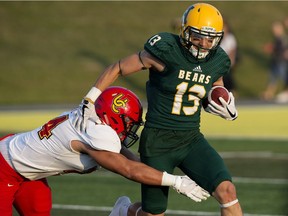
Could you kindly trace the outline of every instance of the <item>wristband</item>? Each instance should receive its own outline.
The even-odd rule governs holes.
[[[92,87],[91,89],[84,98],[87,98],[85,99],[89,98],[92,102],[93,104],[102,92],[101,90],[95,87]]]
[[[162,186],[174,186],[174,185],[176,181],[176,176],[166,173],[168,172],[163,172],[162,180],[161,185]]]

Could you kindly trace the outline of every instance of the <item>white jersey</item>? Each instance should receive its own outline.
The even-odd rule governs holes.
[[[121,143],[119,138],[115,131],[110,126],[103,124],[96,124],[91,121],[87,122],[87,131],[82,133],[76,130],[72,123],[74,116],[71,112],[67,112],[50,121],[43,126],[29,132],[17,134],[0,141],[0,150],[4,152],[3,148],[6,146],[6,159],[11,166],[19,173],[23,176],[31,180],[34,180],[50,176],[74,172],[83,173],[94,171],[98,166],[95,160],[88,155],[74,151],[71,147],[71,140],[78,140],[97,150],[102,150],[119,153],[121,149]]]

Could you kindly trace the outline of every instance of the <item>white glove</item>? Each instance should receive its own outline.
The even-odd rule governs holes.
[[[205,200],[210,196],[209,192],[208,192],[202,188],[198,185],[192,180],[187,176],[177,176],[174,185],[172,186],[174,190],[175,190],[179,193],[188,197],[196,202],[202,202],[200,201]]]
[[[233,92],[229,92],[230,98],[229,102],[227,102],[221,97],[219,97],[219,100],[222,104],[222,106],[217,104],[217,103],[212,100],[213,101],[210,101],[207,107],[206,109],[205,107],[205,111],[210,113],[221,117],[227,120],[234,120],[238,117],[238,113],[235,104],[235,99],[232,93]]]
[[[86,98],[84,98],[78,108],[74,111],[74,116],[75,114],[72,124],[75,126],[76,130],[83,132],[84,131],[86,132],[87,123],[88,119],[90,119],[95,122],[99,119],[97,116],[95,109],[94,104],[90,99]]]
[[[86,132],[87,123],[88,119],[93,120],[91,121],[97,122],[99,119],[97,115],[95,110],[94,103],[99,96],[102,92],[97,88],[96,87],[92,87],[90,91],[88,93],[84,98],[79,106],[74,112],[74,119],[72,123],[75,126],[76,130],[83,132],[84,131]]]

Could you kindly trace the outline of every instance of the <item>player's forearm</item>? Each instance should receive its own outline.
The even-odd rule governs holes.
[[[144,169],[140,171],[138,168],[137,170],[135,170],[130,173],[126,177],[130,179],[131,180],[136,181],[136,182],[145,184],[150,185],[154,185],[158,186],[161,185],[162,181],[163,173],[159,171],[153,170],[154,171]]]
[[[104,90],[112,84],[120,75],[120,71],[118,63],[114,63],[106,68],[98,78],[94,86],[102,91]]]
[[[174,186],[177,177],[173,175],[155,169],[145,165],[141,163],[138,164],[141,164],[136,166],[132,169],[130,169],[128,176],[125,176],[128,178],[132,180],[137,182],[146,184],[150,185],[165,186]]]
[[[104,70],[104,71],[98,78],[93,87],[92,87],[84,98],[93,104],[102,92],[104,90],[109,86],[118,78],[119,74],[119,69],[117,69],[117,65],[116,64],[112,64]]]
[[[171,175],[167,174],[163,174],[163,172],[148,166],[143,163],[127,159],[124,155],[110,152],[106,151],[96,151],[92,149],[85,146],[84,144],[84,150],[81,151],[88,153],[91,157],[95,159],[99,165],[106,169],[119,174],[131,180],[144,184],[155,185],[172,186],[176,180],[176,176]]]
[[[142,70],[143,66],[139,59],[138,54],[133,54],[129,56],[120,60],[106,68],[96,81],[95,86],[96,87],[102,91],[106,89],[108,87],[120,76],[126,76],[136,72]]]

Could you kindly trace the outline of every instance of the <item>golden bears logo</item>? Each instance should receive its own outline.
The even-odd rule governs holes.
[[[112,108],[113,112],[118,113],[119,113],[119,108],[123,108],[121,107],[125,108],[126,106],[126,104],[128,101],[127,97],[126,99],[121,98],[123,97],[123,94],[118,94],[120,95],[115,96],[113,100]]]

